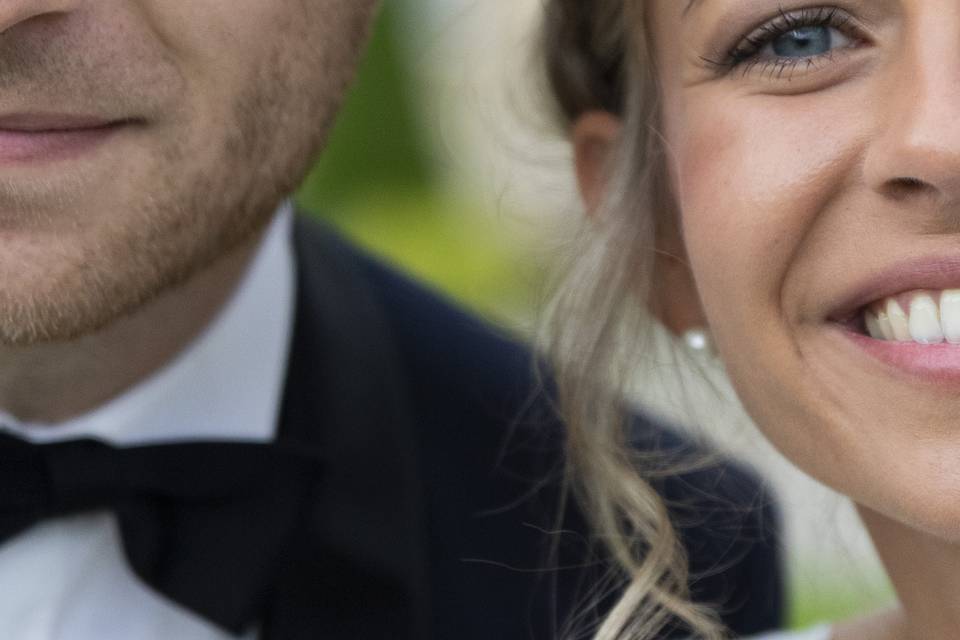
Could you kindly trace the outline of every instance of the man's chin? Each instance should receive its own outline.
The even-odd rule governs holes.
[[[58,287],[36,288],[32,291],[0,291],[0,346],[11,348],[24,348],[47,344],[74,342],[96,334],[132,315],[158,297],[166,287],[158,284],[147,287],[142,284],[136,291],[126,290],[118,295],[118,287],[99,288],[92,282],[75,282]]]
[[[156,342],[185,340],[201,329],[229,298],[248,265],[274,210],[266,206],[260,213],[232,226],[227,233],[195,227],[189,242],[161,227],[143,235],[144,227],[117,235],[104,234],[95,242],[77,240],[70,248],[82,250],[60,255],[61,261],[53,262],[49,257],[57,254],[56,247],[29,246],[0,253],[0,346],[12,348],[75,342],[109,333],[122,340],[150,341],[152,334]],[[29,269],[17,273],[17,264],[43,264],[44,271]],[[149,349],[151,345],[139,344],[130,349]],[[183,219],[173,227],[190,226]],[[44,263],[40,254],[48,256]]]

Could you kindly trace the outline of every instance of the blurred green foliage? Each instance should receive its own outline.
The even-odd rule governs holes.
[[[534,291],[539,288],[541,266],[523,257],[492,214],[478,210],[478,205],[447,193],[438,182],[433,158],[417,112],[418,102],[411,94],[417,85],[405,58],[406,52],[398,34],[403,2],[385,2],[356,82],[348,97],[325,151],[298,194],[299,203],[339,228],[355,241],[487,317],[513,326],[532,317]]]
[[[301,202],[323,212],[327,216],[337,216],[342,206],[375,193],[381,194],[396,191],[424,191],[433,186],[434,175],[425,140],[421,133],[416,114],[417,103],[410,94],[414,85],[398,33],[400,3],[385,3],[377,22],[356,83],[346,98],[342,111],[325,150],[300,192]]]
[[[886,579],[879,575],[854,577],[841,574],[839,568],[835,571],[826,570],[822,573],[827,579],[817,581],[816,585],[809,584],[809,571],[805,572],[807,577],[803,580],[796,578],[798,571],[794,571],[795,577],[791,586],[790,609],[788,618],[790,628],[803,629],[830,621],[839,621],[857,617],[890,606],[895,600],[895,594],[892,587]]]

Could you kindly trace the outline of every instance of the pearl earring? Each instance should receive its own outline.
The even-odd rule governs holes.
[[[712,339],[707,329],[703,328],[694,328],[685,332],[682,337],[685,345],[692,351],[699,353],[712,353],[714,352]]]

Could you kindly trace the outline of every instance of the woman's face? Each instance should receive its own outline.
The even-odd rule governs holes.
[[[663,128],[684,242],[704,311],[730,375],[747,407],[769,438],[799,466],[875,511],[943,537],[960,542],[960,344],[960,294],[960,264],[960,3],[950,0],[652,0],[651,24],[663,93]]]

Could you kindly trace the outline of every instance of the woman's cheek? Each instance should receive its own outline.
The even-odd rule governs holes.
[[[683,132],[672,147],[674,161],[673,184],[678,201],[687,252],[710,324],[722,342],[725,334],[749,331],[752,339],[763,339],[763,331],[771,328],[771,314],[788,318],[794,310],[778,308],[784,299],[784,286],[797,262],[805,259],[805,240],[852,170],[849,150],[854,140],[843,123],[830,124],[835,107],[829,99],[815,97],[748,96],[729,100],[701,98],[682,111],[685,121],[671,124],[669,131]]]

